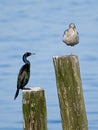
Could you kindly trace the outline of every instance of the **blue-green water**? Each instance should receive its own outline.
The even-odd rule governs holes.
[[[98,45],[97,40],[98,36],[98,9],[97,4],[98,6],[98,1],[90,0],[59,0],[61,1],[45,0],[0,0],[0,130],[23,130],[22,103],[22,93],[21,91],[18,97],[14,102],[14,96],[16,89],[16,85],[18,72],[23,63],[21,58],[24,52],[28,51],[37,53],[36,55],[29,58],[31,65],[31,77],[29,82],[27,86],[35,86],[44,88],[46,97],[47,105],[48,130],[62,130],[59,106],[57,93],[55,77],[53,64],[52,57],[58,55],[58,56],[63,55],[67,55],[72,53],[78,56],[80,67],[82,83],[86,109],[87,113],[88,122],[89,130],[98,130]],[[72,49],[68,47],[61,41],[64,30],[66,29],[71,21],[75,23],[79,33],[80,39],[80,43]]]

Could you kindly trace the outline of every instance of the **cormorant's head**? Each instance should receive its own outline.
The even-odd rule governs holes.
[[[74,28],[72,29],[76,28],[74,23],[70,23],[69,26],[69,28]]]
[[[22,58],[25,63],[30,63],[27,59],[28,56],[35,55],[35,53],[27,52],[23,55],[23,58]]]
[[[27,52],[23,55],[23,56],[27,57],[33,55],[35,55],[35,53]]]

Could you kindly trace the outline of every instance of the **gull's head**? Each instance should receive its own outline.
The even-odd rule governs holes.
[[[70,23],[69,26],[69,28],[73,28],[72,29],[76,28],[74,23]]]

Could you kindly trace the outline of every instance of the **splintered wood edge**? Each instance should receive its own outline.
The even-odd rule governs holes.
[[[21,90],[24,92],[36,91],[40,91],[45,90],[39,87],[31,87],[28,89]]]
[[[57,59],[61,57],[77,57],[77,55],[71,54],[69,55],[65,55],[57,56],[53,56],[53,59]]]

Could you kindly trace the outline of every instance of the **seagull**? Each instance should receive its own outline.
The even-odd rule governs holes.
[[[62,41],[67,45],[69,46],[73,46],[79,43],[79,35],[76,29],[76,27],[74,23],[70,23],[69,25],[69,29],[65,30],[64,32]]]

